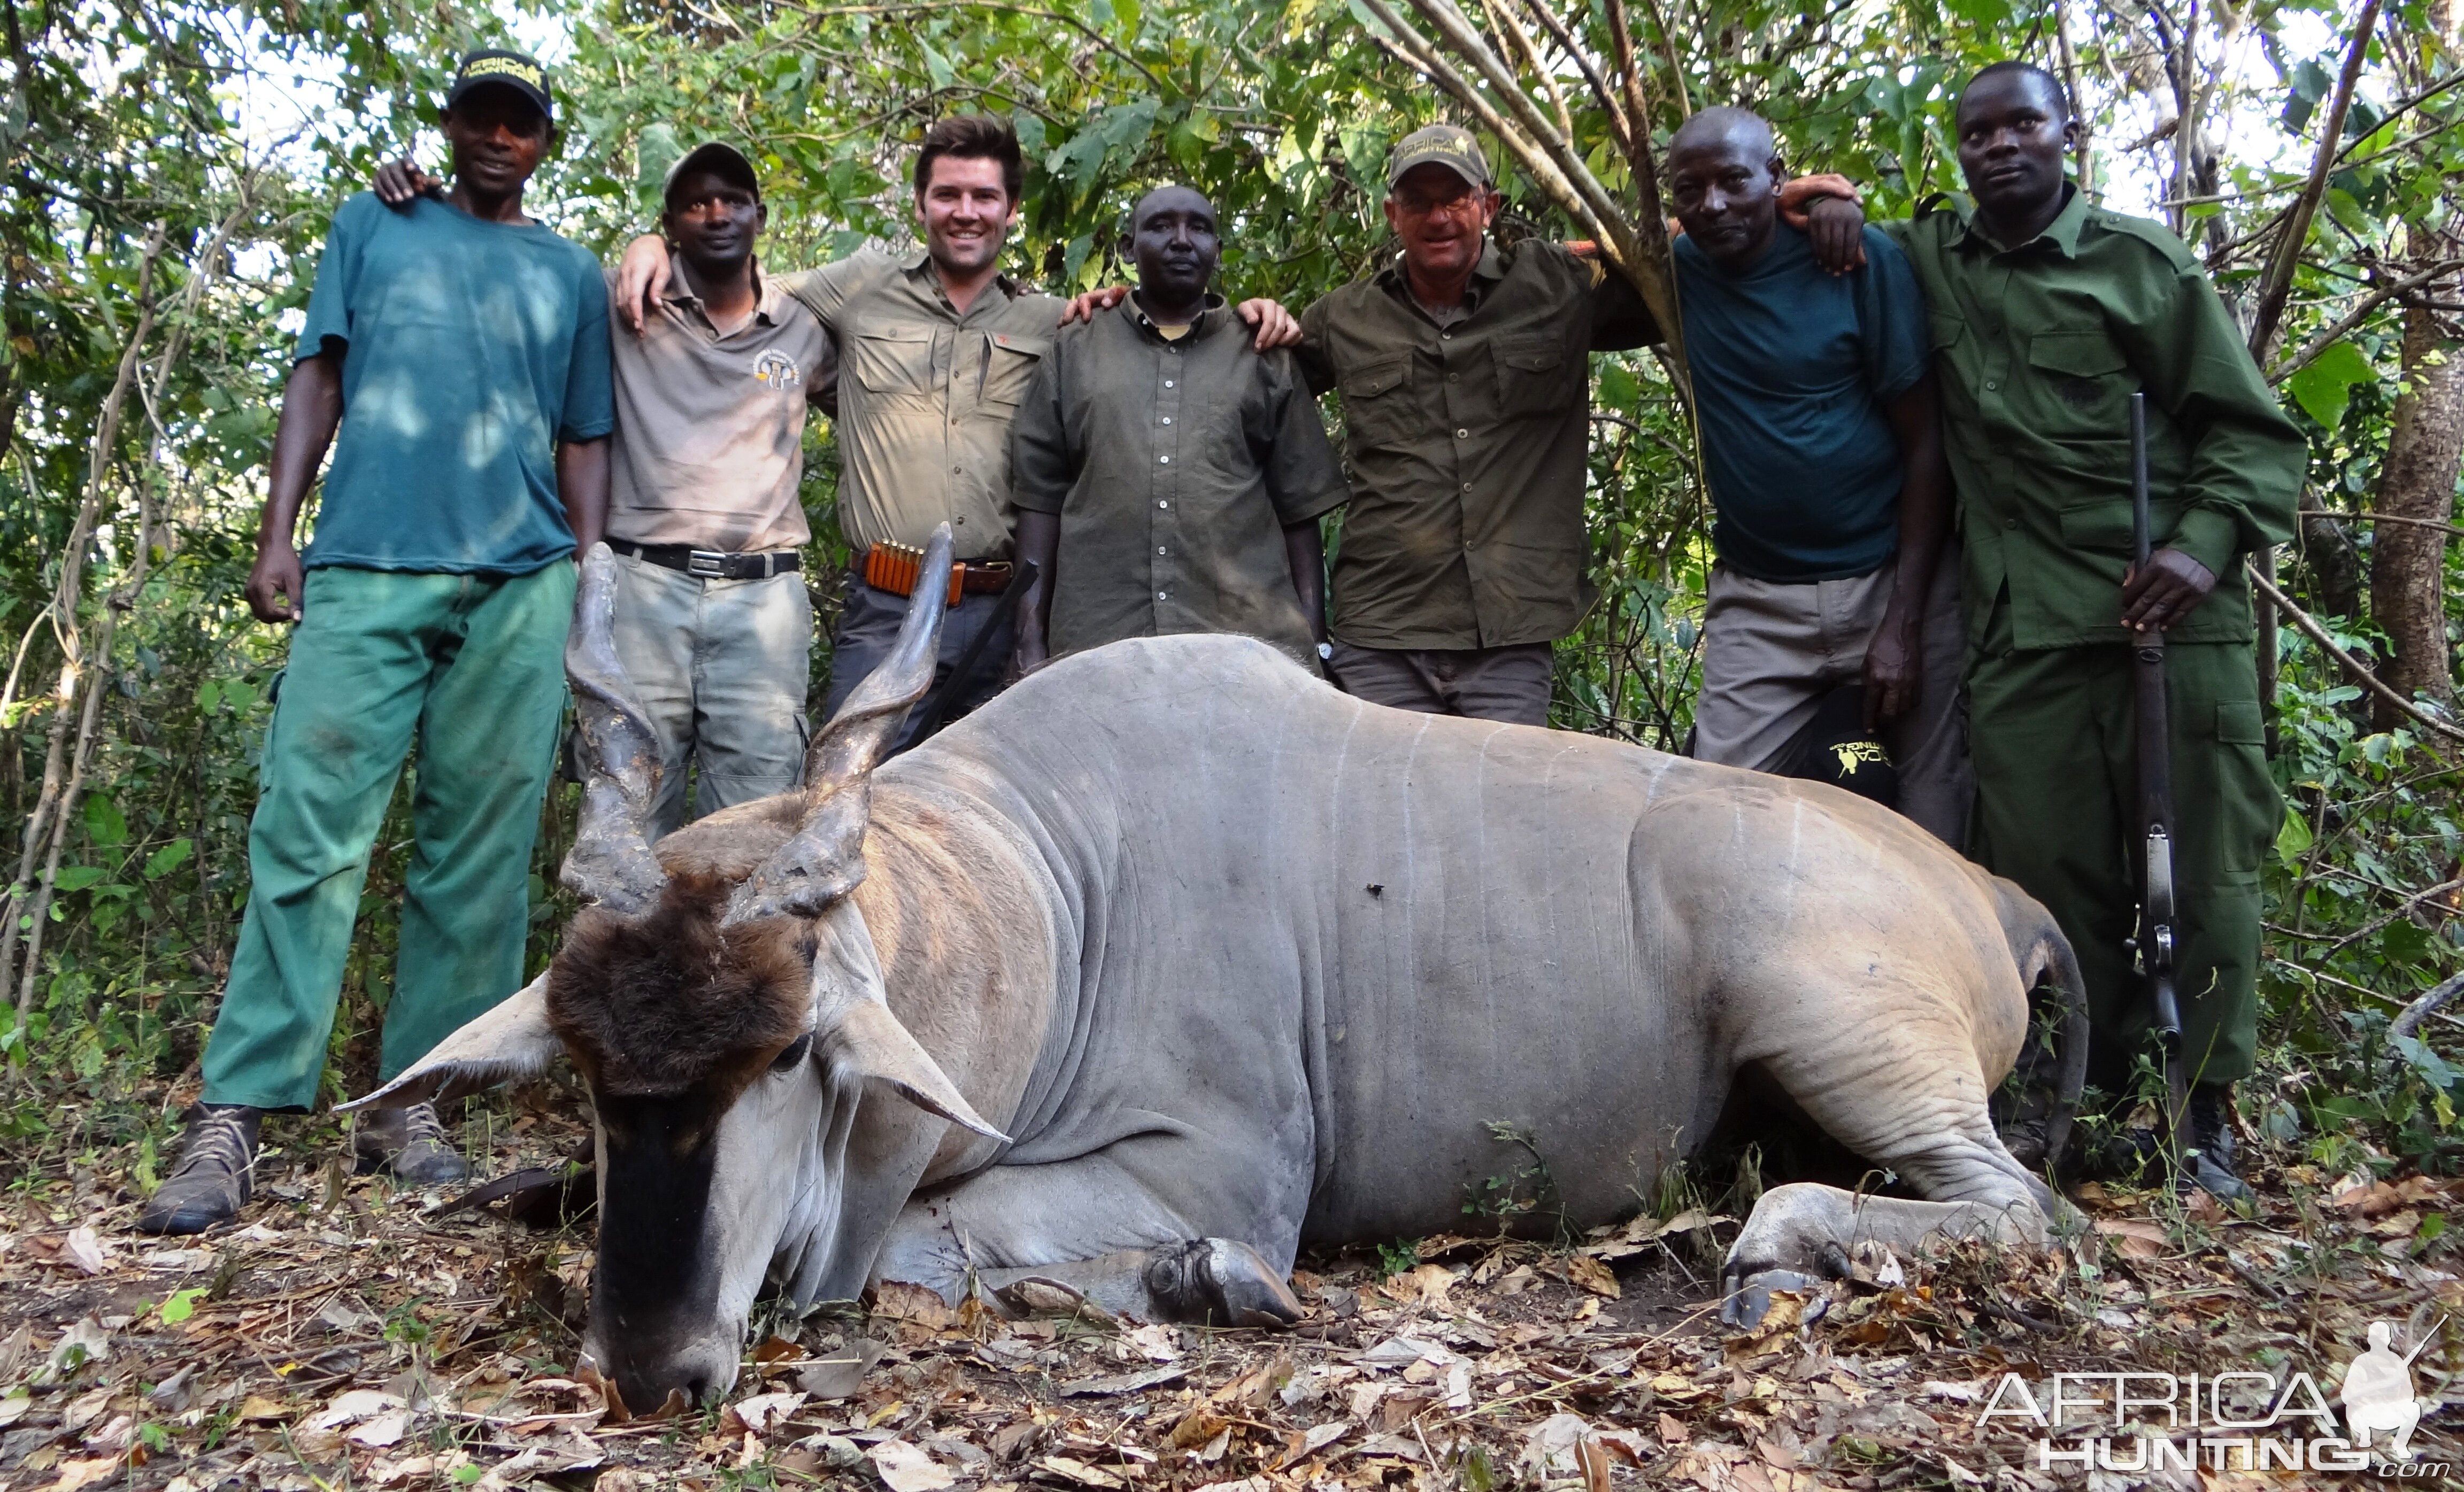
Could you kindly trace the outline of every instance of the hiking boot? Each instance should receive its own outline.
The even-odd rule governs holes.
[[[179,1164],[149,1199],[133,1224],[135,1231],[153,1235],[190,1235],[231,1221],[249,1201],[262,1109],[245,1105],[200,1105],[186,1131]]]
[[[462,1181],[470,1173],[431,1103],[422,1103],[403,1108],[361,1112],[355,1119],[352,1144],[362,1173],[384,1170],[402,1180],[418,1186]]]
[[[2178,1188],[2187,1192],[2193,1184],[2227,1203],[2246,1203],[2255,1199],[2251,1189],[2238,1177],[2235,1167],[2235,1142],[2230,1121],[2231,1084],[2202,1084],[2192,1086],[2189,1101],[2189,1148],[2185,1152]]]

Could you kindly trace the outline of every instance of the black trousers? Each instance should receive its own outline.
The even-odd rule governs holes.
[[[867,584],[859,572],[848,576],[846,604],[836,630],[824,716],[833,717],[856,686],[886,658],[905,616],[910,600]],[[993,618],[1000,598],[998,592],[964,595],[959,605],[947,611],[941,630],[934,691],[944,688],[957,660]],[[978,660],[975,676],[963,686],[946,719],[955,719],[981,705],[1001,690],[1015,647],[1015,612],[1001,625]],[[893,754],[913,745],[923,709],[913,711],[892,748]]]

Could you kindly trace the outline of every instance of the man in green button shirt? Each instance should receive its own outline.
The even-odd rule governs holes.
[[[1045,577],[1029,595],[1020,625],[1018,662],[1022,673],[1046,658],[1132,637],[1196,631],[1238,632],[1268,641],[1315,672],[1324,632],[1324,569],[1317,519],[1350,496],[1314,404],[1287,351],[1259,352],[1210,282],[1221,258],[1217,212],[1204,196],[1183,186],[1152,190],[1133,208],[1120,250],[1139,269],[1138,290],[1116,309],[1062,330],[1013,426],[1011,461],[1021,550]]]
[[[1440,123],[1408,135],[1393,152],[1385,210],[1404,251],[1377,274],[1323,296],[1302,313],[1301,364],[1314,391],[1340,391],[1353,494],[1333,570],[1332,672],[1345,690],[1377,704],[1545,726],[1552,673],[1551,642],[1573,630],[1592,600],[1582,506],[1588,450],[1588,354],[1655,341],[1659,333],[1637,293],[1599,262],[1543,240],[1500,249],[1486,234],[1503,199],[1469,131]]]
[[[1975,845],[1985,864],[2047,904],[2071,938],[2086,976],[2094,1028],[2090,1080],[2109,1091],[2126,1090],[2151,1018],[2126,945],[2135,924],[2136,770],[2130,640],[2135,626],[2167,632],[2181,941],[2177,959],[2198,1182],[2222,1196],[2237,1195],[2227,1117],[2231,1085],[2254,1067],[2260,865],[2282,813],[2265,763],[2243,556],[2289,538],[2307,450],[2269,393],[2224,306],[2188,248],[2159,225],[2090,207],[2062,177],[2075,128],[2060,84],[2035,66],[2003,62],[1977,74],[1957,107],[1958,151],[1975,203],[1893,226],[1925,289],[1965,538],[1971,743],[1979,793]],[[2128,399],[2146,393],[2156,554],[2133,574]]]

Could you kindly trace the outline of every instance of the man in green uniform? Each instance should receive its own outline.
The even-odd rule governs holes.
[[[2062,87],[2040,68],[2002,62],[1972,78],[1957,108],[1958,152],[1975,203],[1893,226],[1925,289],[1965,539],[1971,745],[1979,791],[1974,845],[1984,863],[2046,904],[2071,937],[2086,977],[2093,1025],[2090,1081],[2110,1091],[2126,1090],[2152,1016],[2128,949],[2137,909],[2132,629],[2162,628],[2167,636],[2183,1053],[2191,1086],[2192,1176],[2215,1194],[2237,1195],[2227,1117],[2231,1084],[2253,1070],[2262,861],[2282,814],[2265,761],[2243,556],[2290,537],[2307,450],[2274,400],[2198,261],[2162,226],[2090,207],[2062,176],[2076,130]],[[2146,393],[2155,555],[2134,572],[2128,398]]]

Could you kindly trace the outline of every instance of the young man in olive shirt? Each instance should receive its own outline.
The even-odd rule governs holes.
[[[1214,207],[1193,189],[1172,186],[1151,192],[1134,208],[1121,252],[1139,267],[1139,289],[1117,308],[1061,332],[1013,426],[1011,467],[1022,553],[1042,570],[1021,620],[1017,665],[1023,672],[1045,658],[1128,637],[1192,631],[1240,632],[1268,640],[1315,671],[1324,632],[1323,562],[1316,519],[1350,495],[1309,394],[1286,352],[1260,353],[1221,299],[1207,293],[1221,252]]]
[[[2290,538],[2307,448],[2268,389],[2198,260],[2162,225],[2090,207],[2062,173],[2077,129],[2061,84],[2028,63],[2001,63],[1978,73],[1957,105],[1957,148],[1974,204],[1891,226],[1927,295],[1947,448],[1963,519],[1971,750],[1979,787],[1975,846],[1984,862],[2047,905],[2071,939],[2086,978],[2093,1026],[2090,1081],[2124,1092],[2151,1025],[2147,998],[2132,966],[2138,837],[2131,639],[2142,627],[2166,633],[2179,933],[2176,965],[2194,1142],[2190,1178],[2223,1196],[2238,1195],[2227,1114],[2231,1084],[2254,1070],[2261,866],[2283,812],[2266,764],[2243,556]],[[2146,393],[2155,551],[2147,567],[2133,567],[2128,399],[2133,390]]]

